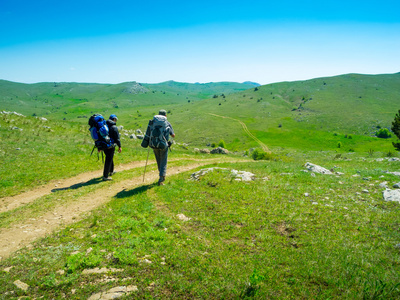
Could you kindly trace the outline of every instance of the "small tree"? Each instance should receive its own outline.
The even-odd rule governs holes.
[[[392,122],[392,126],[391,128],[392,132],[396,135],[399,140],[400,138],[400,110],[399,110],[395,117],[394,121]],[[392,142],[392,143],[394,147],[397,151],[400,151],[400,142]]]
[[[390,131],[386,128],[382,128],[380,129],[376,132],[376,136],[380,138],[390,138],[391,136]]]

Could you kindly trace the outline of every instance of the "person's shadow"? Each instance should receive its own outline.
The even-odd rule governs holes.
[[[154,187],[158,183],[153,183],[151,184],[140,186],[130,190],[125,189],[121,191],[116,194],[115,198],[122,198],[134,196],[145,192],[150,189]]]
[[[78,189],[85,186],[88,186],[102,182],[102,178],[94,178],[86,182],[83,182],[71,185],[72,186],[61,188],[56,188],[51,190],[51,192],[55,192],[60,191],[72,189]]]

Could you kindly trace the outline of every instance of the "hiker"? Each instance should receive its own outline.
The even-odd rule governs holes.
[[[114,169],[114,164],[113,159],[115,151],[115,144],[119,147],[118,152],[121,153],[122,149],[120,139],[118,128],[117,129],[116,123],[118,119],[116,115],[112,113],[106,123],[109,129],[109,135],[113,142],[112,146],[108,148],[103,150],[105,154],[106,158],[105,159],[103,175],[103,181],[113,180],[112,179],[111,175],[115,174]]]
[[[153,150],[157,163],[159,175],[158,185],[164,185],[166,174],[167,168],[168,150],[172,144],[169,140],[169,136],[175,137],[175,134],[171,124],[167,120],[167,112],[164,110],[160,110],[158,115],[154,116],[153,120],[150,120],[147,128],[145,137],[141,145],[144,147],[150,146]]]

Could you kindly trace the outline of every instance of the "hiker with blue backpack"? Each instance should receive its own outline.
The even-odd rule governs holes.
[[[93,114],[89,119],[88,123],[91,136],[94,142],[94,146],[91,155],[96,147],[99,153],[104,153],[106,157],[104,165],[103,176],[103,181],[112,180],[111,175],[115,174],[114,169],[114,164],[113,159],[115,151],[115,144],[119,147],[118,151],[120,154],[122,150],[119,133],[116,123],[118,119],[115,114],[111,114],[107,122],[101,114]]]
[[[175,138],[175,134],[172,126],[167,119],[167,112],[164,110],[160,110],[158,115],[155,115],[152,120],[150,120],[147,128],[145,136],[142,142],[141,146],[145,148],[149,146],[149,147],[153,149],[157,163],[159,175],[158,185],[164,185],[166,174],[167,169],[168,151],[172,143],[169,139],[170,136]]]
[[[118,153],[121,153],[122,149],[120,139],[118,128],[117,129],[116,123],[118,119],[116,115],[115,114],[111,114],[109,118],[106,122],[107,127],[108,125],[109,132],[109,136],[112,142],[111,146],[103,150],[104,153],[106,157],[105,160],[103,174],[103,181],[113,180],[112,179],[111,175],[115,174],[114,169],[114,164],[113,159],[115,151],[115,145],[119,146]]]

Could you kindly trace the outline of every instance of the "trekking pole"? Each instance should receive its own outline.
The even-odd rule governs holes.
[[[149,155],[150,149],[149,151],[150,147],[148,147],[148,153],[145,166],[144,170],[143,181],[144,183],[145,177],[146,169],[148,161]]]

